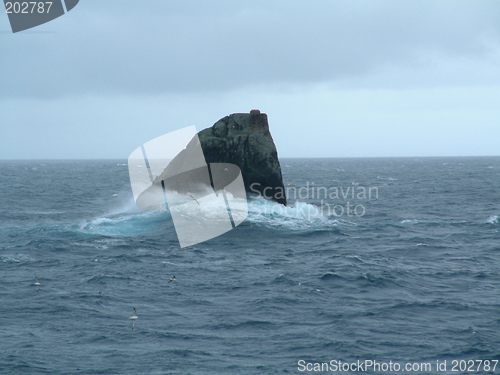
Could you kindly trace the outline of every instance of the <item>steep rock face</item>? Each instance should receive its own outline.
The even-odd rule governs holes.
[[[281,169],[275,145],[270,133],[266,114],[262,114],[257,110],[253,110],[249,113],[239,113],[226,116],[209,128],[202,130],[189,143],[168,165],[162,174],[155,179],[153,189],[164,183],[165,189],[191,194],[197,190],[201,194],[210,183],[208,172],[205,164],[201,165],[200,161],[204,158],[207,164],[216,163],[227,163],[236,165],[240,168],[244,182],[245,190],[249,193],[260,195],[277,202],[286,205],[286,198]],[[229,168],[225,168],[226,173],[222,181],[228,184],[239,175],[239,171]]]
[[[262,195],[279,203],[286,205],[286,199],[280,164],[278,158],[276,147],[269,131],[267,115],[254,110],[249,113],[239,113],[226,116],[209,128],[203,130],[198,133],[199,140],[207,163],[231,163],[236,165],[241,169],[246,191],[252,193],[258,192]]]

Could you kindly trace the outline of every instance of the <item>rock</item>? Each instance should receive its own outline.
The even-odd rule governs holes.
[[[198,135],[207,163],[228,163],[235,164],[241,169],[246,191],[250,193],[259,194],[286,206],[286,198],[281,169],[277,154],[277,150],[269,130],[267,115],[257,110],[252,110],[251,113],[237,113],[224,117],[211,127],[200,131]]]
[[[155,179],[152,189],[163,183],[167,189],[184,193],[203,195],[207,185],[210,185],[208,171],[205,164],[200,165],[198,161],[205,159],[206,164],[219,163],[230,163],[239,167],[243,178],[246,192],[252,194],[259,195],[285,205],[287,203],[280,164],[278,159],[276,147],[269,131],[267,115],[262,113],[258,110],[252,110],[251,113],[239,113],[226,116],[210,127],[199,132],[197,137],[193,138],[186,147],[168,165],[161,175]],[[219,176],[219,180],[227,184],[236,178],[239,173],[237,169],[226,165],[223,169],[226,173],[223,178]],[[204,155],[200,155],[200,145]],[[212,169],[212,177],[216,171]]]

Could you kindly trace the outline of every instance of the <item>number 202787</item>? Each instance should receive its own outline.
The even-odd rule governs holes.
[[[39,2],[34,1],[30,2],[5,2],[6,9],[6,13],[14,13],[18,14],[19,13],[23,14],[34,13],[49,13],[53,2]]]

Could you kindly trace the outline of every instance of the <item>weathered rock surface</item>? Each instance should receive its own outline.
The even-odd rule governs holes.
[[[193,159],[199,160],[199,146],[201,146],[206,163],[230,163],[239,167],[244,181],[245,189],[248,193],[258,194],[282,204],[286,205],[286,198],[281,169],[277,153],[276,147],[269,131],[267,115],[253,109],[250,113],[239,113],[230,115],[223,118],[210,127],[199,132],[197,138],[193,138],[186,148],[173,159],[165,170],[155,181],[156,186],[163,181],[168,189],[193,193],[194,189],[192,181],[206,182],[208,174],[205,173],[206,166],[193,169],[190,165]],[[240,172],[226,167],[227,174],[224,181],[229,182]]]
[[[250,113],[238,113],[227,116],[221,119],[211,127],[203,130],[198,133],[202,149],[207,163],[231,163],[236,165],[241,169],[246,191],[252,193],[258,192],[262,195],[286,206],[286,199],[281,170],[276,147],[270,133],[267,115],[253,109]]]

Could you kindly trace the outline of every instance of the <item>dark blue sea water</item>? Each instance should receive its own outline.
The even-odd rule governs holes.
[[[251,203],[250,215],[242,225],[220,237],[198,245],[180,249],[169,212],[143,212],[134,206],[125,161],[0,161],[0,374],[301,374],[306,364],[373,360],[379,362],[432,363],[432,370],[418,370],[414,374],[469,374],[500,373],[500,363],[493,372],[493,364],[500,359],[500,157],[477,158],[334,159],[282,159],[284,178],[303,194],[287,209],[260,199]],[[452,371],[452,361],[490,360],[492,365],[472,371]],[[356,192],[356,196],[318,198],[318,187],[339,192]],[[342,373],[399,373],[391,371],[367,369]],[[133,330],[130,318],[135,306],[139,317]],[[318,207],[336,207],[336,212],[318,212]],[[372,188],[372,197],[357,195],[364,189]],[[446,361],[447,368],[438,372],[437,364]]]

